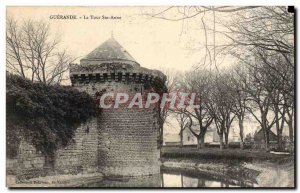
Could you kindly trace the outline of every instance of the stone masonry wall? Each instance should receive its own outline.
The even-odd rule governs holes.
[[[158,112],[152,108],[146,109],[140,109],[136,107],[131,109],[125,108],[119,108],[103,109],[101,114],[98,117],[98,122],[99,142],[98,151],[99,171],[107,175],[143,175],[158,174],[160,169],[159,165],[159,149],[157,148],[158,116]],[[137,93],[147,94],[143,84],[137,83],[132,83],[110,81],[112,82],[94,83],[88,83],[75,84],[74,87],[81,91],[84,91],[93,96],[98,92],[105,90],[105,92],[114,92],[112,93],[124,92],[132,96]]]
[[[98,147],[98,141],[97,118],[92,118],[81,125],[76,131],[73,140],[67,147],[59,149],[55,154],[54,171],[45,165],[45,157],[41,153],[37,152],[34,146],[28,143],[22,139],[20,144],[17,158],[13,159],[7,159],[7,173],[10,175],[16,175],[20,179],[26,179],[41,176],[51,175],[58,174],[69,174],[86,173],[97,172],[98,164],[98,158],[97,153]]]
[[[19,148],[18,155],[15,159],[7,159],[6,165],[8,175],[16,175],[19,179],[30,178],[38,176],[44,176],[46,175],[46,171],[44,169],[45,161],[45,157],[39,152],[34,148],[34,146],[28,143],[24,140],[21,140]]]
[[[77,129],[72,143],[65,148],[60,149],[56,152],[55,163],[55,170],[59,173],[71,173],[75,174],[81,172],[88,173],[97,171],[97,149],[98,141],[97,132],[98,134],[97,127],[97,118],[92,118],[85,123],[84,123]]]
[[[157,125],[155,117],[157,116],[155,112],[143,109],[111,109],[113,110],[108,110],[99,117],[99,133],[100,137],[99,142],[99,159],[101,164],[99,168],[105,175],[142,175],[157,174],[160,172],[159,168],[159,151],[157,148]]]

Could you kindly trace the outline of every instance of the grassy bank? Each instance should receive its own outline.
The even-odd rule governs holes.
[[[162,148],[162,159],[185,159],[208,160],[219,160],[238,161],[250,162],[255,161],[267,161],[283,163],[293,161],[294,159],[294,155],[274,154],[268,152],[256,150],[246,149],[248,150],[234,149],[225,149],[221,150],[218,148],[207,148],[199,149],[192,147],[166,147],[166,146]]]

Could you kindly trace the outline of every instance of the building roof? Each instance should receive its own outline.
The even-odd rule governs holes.
[[[131,55],[115,40],[113,36],[111,38],[107,40],[98,47],[91,52],[82,59],[84,62],[84,60],[93,61],[117,61],[135,63],[139,66],[139,65]]]
[[[254,141],[260,141],[264,140],[264,133],[262,129],[259,129],[254,135]],[[277,136],[271,129],[269,132],[269,141],[275,141],[277,140]]]
[[[156,84],[158,80],[164,84],[166,80],[166,76],[161,72],[157,70],[148,69],[140,66],[140,65],[113,37],[111,37],[90,53],[80,60],[80,64],[70,64],[70,76],[72,84],[92,81],[110,81],[113,79],[116,81],[120,81],[131,82],[131,81],[143,83],[148,82]]]

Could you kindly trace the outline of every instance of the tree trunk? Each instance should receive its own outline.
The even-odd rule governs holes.
[[[261,118],[262,123],[263,124],[261,124],[264,135],[265,149],[267,152],[269,149],[269,129],[267,127],[267,117],[264,115],[262,115],[262,120]]]
[[[264,134],[265,132],[265,150],[268,151],[269,149],[269,131],[266,127],[264,130],[265,130]]]
[[[280,150],[284,149],[283,148],[282,134],[282,130],[278,130],[277,132],[277,136],[278,148]]]
[[[290,152],[293,152],[294,150],[294,136],[293,132],[294,134],[293,129],[293,121],[291,118],[288,122],[289,131],[289,135],[290,141],[289,148]]]
[[[183,147],[183,131],[181,129],[180,136],[180,146]]]
[[[183,180],[183,175],[181,173],[181,187],[184,187]]]
[[[225,133],[225,148],[228,149],[229,148],[229,144],[228,139],[229,133]]]
[[[205,147],[204,136],[200,136],[199,142],[200,146],[200,148],[204,148]]]
[[[160,137],[160,149],[163,145],[163,141],[164,143],[163,139],[164,135],[163,126],[161,126],[161,130],[160,128],[161,132]]]
[[[277,140],[278,146],[277,146],[279,150],[282,150],[282,130],[280,129],[279,116],[279,108],[276,104],[275,107],[275,122],[277,134]],[[285,116],[284,114],[283,116]]]
[[[197,149],[198,149],[202,148],[200,146],[200,137],[197,137]]]
[[[159,129],[158,134],[159,132],[158,141],[158,147],[160,154],[160,158],[162,158],[162,154],[163,140],[163,127],[159,126]]]
[[[164,182],[163,173],[160,174],[161,180],[161,187],[164,187]]]
[[[290,141],[292,144],[294,140],[293,127],[293,121],[291,120],[289,120],[288,123],[289,131],[289,135]]]
[[[240,141],[240,149],[243,150],[244,148],[244,142],[242,141]]]
[[[244,133],[243,120],[239,118],[239,122],[240,136],[240,149],[244,149]]]
[[[219,134],[220,142],[220,148],[221,150],[224,149],[223,137],[223,133],[221,134]]]
[[[204,136],[199,135],[197,138],[197,149],[200,149],[205,147],[204,138]]]
[[[205,179],[199,178],[198,181],[198,187],[205,187]]]

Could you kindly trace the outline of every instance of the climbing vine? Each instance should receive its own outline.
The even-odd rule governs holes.
[[[21,138],[23,138],[30,143],[34,145],[36,149],[45,155],[51,155],[60,147],[64,147],[70,143],[78,126],[92,116],[95,115],[95,103],[93,98],[85,92],[80,92],[70,86],[62,86],[58,85],[50,86],[43,83],[33,83],[28,80],[12,74],[7,74],[6,93],[6,104],[7,114],[6,118],[7,130],[7,149],[12,152],[15,151]]]

